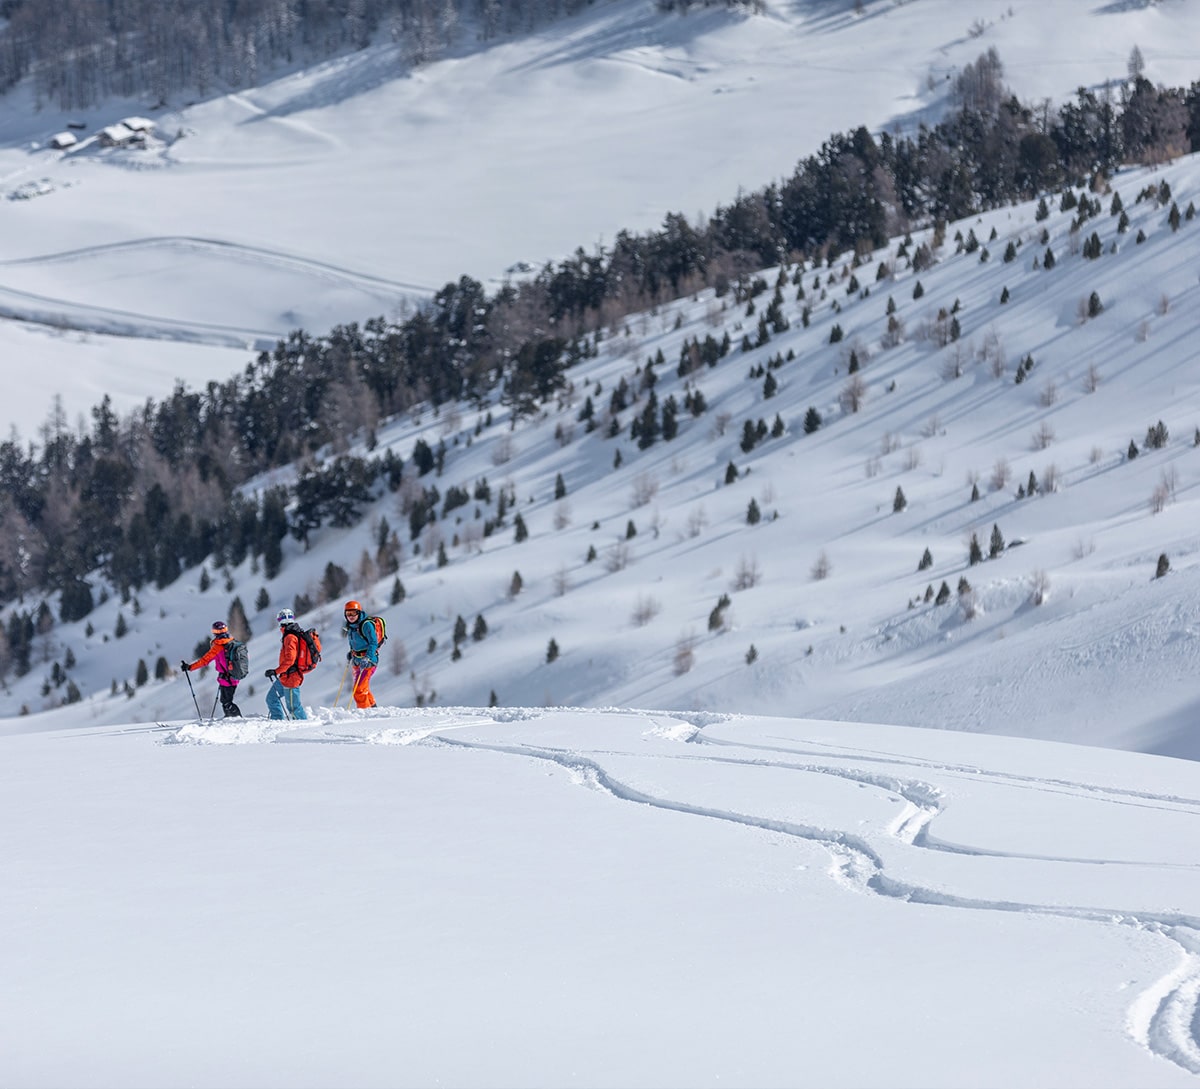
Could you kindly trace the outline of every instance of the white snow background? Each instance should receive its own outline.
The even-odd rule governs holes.
[[[857,271],[870,296],[847,294],[841,269],[803,270],[812,325],[787,287],[789,331],[745,355],[735,347],[758,320],[705,294],[629,319],[574,378],[574,395],[511,432],[505,415],[446,408],[389,422],[379,439],[407,459],[418,436],[449,448],[440,485],[512,487],[531,535],[471,541],[472,505],[444,529],[450,564],[437,568],[428,537],[417,554],[392,494],[352,530],[319,530],[306,553],[294,540],[261,612],[252,565],[141,592],[41,638],[35,670],[0,693],[0,989],[2,1086],[1191,1085],[1200,1073],[1200,775],[1195,666],[1200,620],[1196,223],[1171,232],[1165,206],[1137,194],[1166,180],[1181,209],[1200,196],[1200,164],[1186,160],[1113,178],[1134,223],[1120,235],[1103,199],[1101,260],[1072,253],[1069,211],[1037,224],[1031,203],[952,225],[935,268],[874,281],[899,239]],[[906,130],[944,109],[947,78],[994,44],[1019,95],[1057,99],[1121,76],[1136,43],[1154,81],[1183,86],[1200,77],[1200,12],[1194,4],[911,2],[770,4],[767,16],[660,16],[640,2],[606,4],[538,34],[401,73],[386,46],[155,119],[172,139],[141,153],[44,150],[68,119],[11,97],[0,117],[0,188],[41,194],[1,203],[0,307],[7,418],[31,438],[56,391],[72,419],[109,391],[119,409],[233,372],[286,330],[399,313],[463,272],[496,285],[517,260],[537,264],[680,210],[692,216],[782,175],[831,133],[857,124]],[[330,653],[303,689],[311,722],[200,724],[181,676],[113,696],[140,659],[178,661],[239,596],[255,633],[242,707],[257,713],[277,640],[271,617],[336,563],[354,571],[381,515],[405,538],[404,604],[389,607],[390,578],[352,588],[390,627],[374,712],[345,711],[337,600],[312,611]],[[585,432],[575,417],[662,348],[657,395],[684,394],[674,370],[683,341],[725,329],[736,349],[698,381],[710,410],[647,451]],[[850,347],[862,352],[868,395],[858,414],[839,408]],[[63,708],[47,677],[70,647],[84,702]],[[940,350],[918,332],[957,300],[963,339]],[[968,568],[967,541],[999,524],[1009,546],[998,558]],[[742,453],[741,422],[779,414],[787,434]],[[457,616],[485,616],[490,634],[450,658]],[[924,590],[967,577],[972,609],[923,601]],[[1128,462],[1125,448],[1161,418],[1171,442]],[[791,350],[770,400],[748,369]],[[889,294],[908,326],[904,344],[881,348]],[[114,102],[83,117],[92,131],[146,105]],[[954,253],[954,231],[974,231],[991,257]],[[980,355],[998,341],[1008,367],[1000,380]],[[193,677],[207,718],[215,691],[211,673]],[[1059,263],[1035,269],[1044,225]],[[1030,471],[1057,489],[1018,499]],[[732,599],[721,631],[706,624],[722,593]],[[1095,290],[1106,310],[1081,322],[1078,307]],[[1027,353],[1037,365],[1021,386],[1012,373]],[[826,426],[803,435],[809,405]]]

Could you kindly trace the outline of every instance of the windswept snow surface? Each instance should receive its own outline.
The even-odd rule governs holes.
[[[1195,1007],[1200,983],[1200,764],[1033,741],[818,721],[623,710],[435,710],[350,713],[316,709],[310,722],[84,728],[0,738],[1,987],[10,996],[0,1048],[0,1082],[15,1086],[796,1086],[1190,1086],[1200,1073]]]
[[[0,195],[30,198],[0,201],[5,261],[0,264],[0,314],[101,334],[178,339],[218,346],[185,366],[166,354],[138,395],[127,397],[114,375],[114,398],[122,409],[169,393],[177,377],[199,386],[237,371],[226,348],[394,313],[464,274],[494,285],[521,262],[534,267],[613,239],[617,231],[655,229],[669,211],[696,218],[787,175],[831,134],[855,127],[910,132],[943,116],[955,75],[991,47],[998,51],[1009,83],[1025,102],[1059,101],[1126,76],[1130,51],[1138,45],[1151,81],[1186,87],[1200,75],[1200,6],[1180,0],[1131,4],[1096,0],[869,0],[857,14],[850,0],[771,0],[762,15],[707,10],[664,15],[648,0],[614,0],[521,37],[480,46],[465,27],[456,53],[412,71],[389,43],[201,103],[174,100],[165,110],[137,100],[66,112],[32,103],[26,88],[0,99]],[[76,380],[93,353],[78,362],[38,367],[8,391],[0,416],[31,438],[58,392],[72,417],[92,406],[92,386]],[[158,135],[145,150],[97,149],[93,133],[131,113],[154,119]],[[71,122],[85,126],[81,148],[52,150],[49,139]],[[0,322],[0,354],[23,357]]]

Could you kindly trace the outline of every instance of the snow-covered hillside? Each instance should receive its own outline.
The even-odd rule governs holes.
[[[275,656],[274,610],[305,594],[318,603],[329,563],[351,575],[345,592],[388,616],[391,637],[375,687],[386,704],[627,706],[828,717],[1006,733],[1193,756],[1200,569],[1196,562],[1200,378],[1190,357],[1197,330],[1194,220],[1170,228],[1170,204],[1188,207],[1200,170],[1190,159],[1158,171],[1130,170],[1112,179],[1130,218],[1127,232],[1110,212],[1114,194],[1075,194],[1102,208],[1073,233],[1078,207],[1039,218],[1032,202],[949,227],[937,264],[915,274],[898,253],[932,241],[928,234],[897,240],[862,263],[765,271],[754,308],[706,293],[631,319],[573,373],[570,394],[514,429],[503,407],[396,419],[378,437],[407,461],[418,438],[448,448],[438,491],[490,484],[493,499],[464,505],[410,541],[402,492],[383,494],[356,528],[313,533],[307,553],[292,540],[280,575],[268,583],[252,568],[188,573],[165,591],[143,588],[134,607],[113,597],[78,625],[59,624],[43,640],[38,669],[10,686],[12,706],[39,710],[49,670],[72,649],[88,722],[176,718],[192,705],[182,679],[149,683],[131,699],[109,692],[133,677],[138,660],[177,662],[238,597],[251,615],[255,671],[245,703],[260,707],[260,672]],[[680,403],[680,435],[640,451],[627,434],[608,439],[606,411],[621,380],[637,391],[657,353],[655,397]],[[341,690],[340,596],[307,615],[335,650],[304,690],[311,705],[331,706]],[[404,603],[390,605],[395,580],[371,572],[382,519],[402,536]],[[684,344],[729,335],[733,349],[715,365],[677,375]],[[743,352],[777,289],[788,329]],[[453,650],[457,618],[483,618],[489,634]],[[483,536],[501,490],[516,500],[503,528]],[[77,721],[81,708],[45,712],[46,724]],[[760,421],[767,436],[747,453],[743,434]],[[681,407],[694,390],[708,407],[696,418]],[[600,425],[589,432],[578,418],[590,398]],[[1163,422],[1168,442],[1151,450],[1146,433]],[[1080,252],[1094,232],[1103,252],[1093,260]],[[518,543],[512,521],[518,512],[531,536]],[[645,410],[646,390],[622,422]],[[969,563],[973,535],[985,562]],[[810,408],[824,424],[806,435]],[[119,613],[132,633],[115,639]],[[1004,549],[988,559],[997,531]],[[547,663],[550,639],[562,653]]]
[[[749,302],[706,291],[609,327],[558,403],[514,425],[500,404],[446,407],[386,421],[378,445],[409,461],[417,440],[446,447],[445,469],[380,495],[354,527],[288,540],[282,570],[193,568],[166,589],[111,596],[79,623],[56,622],[35,643],[34,670],[0,688],[0,1085],[61,1086],[1194,1086],[1200,1076],[1200,161],[1125,172],[1041,220],[1034,202],[951,225],[926,269],[909,263],[930,231],[913,232],[857,263],[840,255],[827,265],[762,270],[763,291]],[[45,147],[69,120],[94,130],[146,104],[112,103],[83,119],[0,104],[0,351],[5,359],[5,419],[32,438],[53,394],[73,418],[109,392],[120,409],[240,369],[255,344],[299,326],[400,312],[409,298],[464,272],[494,284],[512,264],[700,213],[788,170],[835,129],[909,127],[943,107],[947,78],[994,44],[1028,100],[1123,76],[1132,44],[1154,80],[1184,85],[1200,74],[1200,9],[1181,0],[772,0],[765,16],[662,16],[640,0],[589,7],[576,21],[412,73],[394,72],[387,46],[264,86],[158,115],[160,140],[146,151],[61,153]],[[254,632],[240,701],[249,718],[200,723],[216,709],[212,671],[134,685],[138,664],[171,668],[241,599]],[[276,662],[275,611],[306,594],[327,654],[302,690],[311,721],[268,723],[262,671]],[[379,708],[347,710],[340,604],[351,595],[388,617]],[[414,486],[490,490],[410,540],[404,494]],[[641,449],[628,435],[651,398],[679,403],[679,435]],[[404,543],[397,580],[371,568],[384,520]],[[686,345],[729,337],[730,352],[681,376]],[[742,351],[778,291],[786,327]],[[611,398],[623,380],[635,398],[606,437]],[[328,602],[321,587],[335,564],[351,581]],[[1080,199],[1100,205],[1074,232]]]
[[[764,16],[712,10],[665,16],[648,0],[615,0],[529,36],[478,50],[465,28],[460,54],[409,73],[388,44],[217,99],[155,110],[147,101],[118,102],[67,114],[34,107],[23,90],[0,102],[0,193],[43,195],[0,203],[5,249],[0,266],[0,314],[47,324],[0,323],[0,353],[21,362],[20,382],[6,390],[0,425],[16,424],[31,439],[58,393],[72,421],[95,403],[96,388],[110,388],[119,411],[168,393],[177,378],[199,385],[239,370],[257,342],[301,327],[319,334],[334,324],[386,314],[466,273],[491,285],[521,261],[535,265],[612,240],[617,231],[656,229],[669,211],[696,218],[786,175],[831,134],[858,126],[907,131],[943,115],[954,76],[990,47],[998,50],[1008,81],[1025,102],[1064,101],[1078,89],[1125,78],[1131,49],[1138,45],[1151,81],[1187,87],[1200,63],[1200,8],[1183,0],[1141,4],[1027,0],[772,0]],[[130,113],[154,120],[158,135],[145,150],[100,149],[88,139]],[[77,131],[85,147],[60,152],[49,144],[59,131]],[[136,386],[121,375],[124,359],[138,371]],[[180,353],[170,340],[210,345]],[[65,356],[61,328],[78,330]]]

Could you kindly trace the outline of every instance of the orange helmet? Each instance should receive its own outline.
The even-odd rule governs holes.
[[[346,602],[344,609],[344,613],[348,614],[354,612],[361,615],[364,611],[360,603],[354,599]]]

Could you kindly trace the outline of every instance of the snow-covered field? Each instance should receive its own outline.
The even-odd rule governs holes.
[[[449,448],[439,486],[511,488],[531,536],[517,544],[511,524],[483,539],[474,503],[444,520],[445,568],[432,535],[412,543],[396,495],[382,495],[356,528],[318,530],[268,584],[251,563],[108,602],[38,639],[33,672],[0,690],[0,990],[11,997],[0,1037],[0,1086],[895,1086],[1179,1086],[1200,1076],[1200,876],[1194,848],[1200,805],[1200,565],[1197,223],[1170,231],[1167,205],[1137,195],[1166,181],[1181,210],[1200,197],[1200,162],[1115,177],[1133,226],[1121,235],[1104,193],[1099,261],[1073,253],[1069,210],[1036,222],[1032,203],[954,225],[918,300],[894,242],[856,271],[870,294],[847,292],[848,268],[785,270],[787,331],[742,354],[758,319],[705,293],[628,320],[555,407],[510,431],[506,414],[449,409],[390,421],[378,437],[407,460],[417,437]],[[681,210],[693,215],[780,175],[840,127],[916,123],[943,100],[945,77],[995,44],[1020,95],[1058,97],[1121,75],[1136,43],[1154,80],[1183,86],[1200,75],[1197,5],[915,1],[866,4],[775,3],[763,18],[651,16],[645,3],[613,3],[539,35],[390,79],[384,49],[175,113],[161,131],[186,134],[138,159],[30,150],[70,118],[0,111],[0,190],[48,177],[43,195],[1,203],[0,310],[29,320],[0,322],[8,417],[31,439],[55,391],[73,419],[108,391],[120,408],[237,370],[263,337],[383,313],[463,272],[494,284],[514,260],[539,262]],[[274,611],[319,588],[330,562],[352,574],[347,591],[390,620],[374,712],[346,711],[339,597],[301,618],[323,631],[327,658],[303,687],[310,723],[212,722],[212,672],[194,675],[200,715],[181,676],[120,693],[139,661],[178,663],[240,597],[254,633],[241,706],[258,715],[277,644]],[[691,379],[710,409],[646,451],[586,431],[576,417],[663,351],[656,395],[684,397],[675,369],[684,341],[730,333],[734,351]],[[384,518],[402,536],[404,604],[389,605],[393,582],[361,566]],[[71,651],[82,703],[65,707],[50,672]],[[779,416],[786,434],[742,451],[742,423]],[[485,617],[489,634],[451,654],[456,617]],[[866,387],[860,412],[841,407],[852,348]],[[937,348],[931,326],[957,302],[962,338]],[[994,559],[967,564],[972,533],[987,553],[994,525],[1008,546]],[[908,331],[897,346],[882,347],[889,295]],[[955,253],[954,233],[973,231],[991,255]],[[1171,434],[1164,450],[1145,449],[1146,430],[1162,419]],[[94,127],[144,107],[123,102],[85,119]],[[780,357],[773,397],[750,371]],[[1095,291],[1105,310],[1086,322],[1079,309]],[[825,426],[803,434],[810,406]]]
[[[0,983],[11,998],[0,1043],[0,1081],[13,1086],[895,1086],[1187,1086],[1200,1074],[1195,1022],[1200,973],[1200,874],[1193,849],[1200,812],[1200,764],[1098,749],[890,727],[769,718],[620,711],[453,710],[326,714],[308,725],[81,729],[5,738],[0,773],[5,896],[0,901]]]

